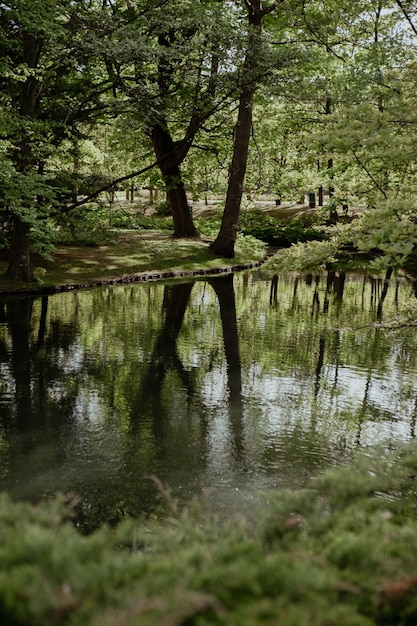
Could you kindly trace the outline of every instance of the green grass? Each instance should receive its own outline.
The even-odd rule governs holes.
[[[148,230],[144,231],[125,231],[119,234],[115,243],[93,247],[68,245],[60,245],[56,247],[51,260],[35,259],[37,286],[44,287],[73,284],[77,285],[109,280],[140,274],[161,273],[168,272],[191,273],[200,270],[213,270],[220,267],[229,267],[256,262],[263,258],[266,249],[262,243],[250,237],[239,237],[236,246],[236,256],[232,259],[217,258],[209,249],[209,242],[208,238],[194,239],[175,239],[165,231]],[[16,289],[24,289],[27,285],[9,280],[5,275],[7,264],[4,260],[0,262],[0,292]]]
[[[311,482],[306,489],[293,492],[278,491],[269,495],[269,505],[259,512],[256,527],[249,527],[242,519],[221,520],[204,511],[204,503],[179,511],[174,502],[167,501],[170,511],[164,521],[141,522],[128,519],[115,529],[102,528],[90,536],[80,536],[70,521],[62,498],[34,507],[24,503],[14,503],[4,494],[0,496],[0,623],[10,625],[65,626],[265,626],[361,626],[382,625],[411,626],[417,623],[417,484],[416,479],[417,445],[411,444],[389,455],[379,451],[356,458],[351,466],[330,471]]]

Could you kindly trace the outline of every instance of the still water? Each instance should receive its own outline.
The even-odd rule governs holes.
[[[417,412],[417,331],[413,328],[391,331],[381,328],[378,322],[395,318],[400,307],[415,298],[414,286],[405,279],[385,282],[354,274],[289,275],[275,276],[251,272],[194,282],[139,284],[78,291],[37,298],[17,298],[0,301],[0,489],[16,497],[35,501],[58,492],[75,492],[80,498],[79,524],[88,530],[105,521],[115,522],[126,514],[141,515],[156,510],[160,498],[153,476],[171,487],[173,496],[183,501],[204,493],[208,506],[223,514],[255,514],[263,493],[274,488],[300,486],[322,469],[347,461],[354,449],[409,440],[415,436]]]

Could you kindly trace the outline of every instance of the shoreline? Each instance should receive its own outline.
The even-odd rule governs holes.
[[[261,259],[245,264],[240,264],[203,269],[193,270],[148,271],[126,275],[120,277],[114,278],[91,280],[78,283],[71,283],[43,286],[31,286],[7,290],[0,289],[0,298],[14,296],[40,296],[67,292],[80,289],[85,289],[97,287],[128,284],[160,281],[173,279],[199,277],[212,275],[216,276],[224,274],[230,274],[252,269],[262,266],[268,258],[268,255]]]

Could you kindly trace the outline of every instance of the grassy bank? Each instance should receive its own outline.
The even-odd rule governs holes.
[[[209,249],[210,240],[205,236],[198,239],[174,239],[168,231],[162,230],[124,231],[115,233],[114,240],[104,245],[91,246],[57,245],[49,260],[35,256],[35,266],[36,284],[30,287],[49,287],[59,285],[85,285],[102,281],[118,280],[139,275],[162,274],[168,272],[189,274],[200,271],[212,271],[218,268],[226,268],[255,263],[264,257],[265,245],[251,237],[239,236],[236,246],[236,256],[232,259],[217,258]],[[7,262],[4,258],[0,263],[0,292],[23,289],[28,288],[25,284],[12,281],[6,277]]]
[[[352,466],[329,472],[315,480],[305,491],[271,493],[268,506],[259,513],[257,528],[249,528],[239,521],[221,522],[204,513],[200,505],[185,511],[176,511],[174,502],[171,513],[164,523],[127,521],[114,530],[104,528],[89,537],[80,536],[66,517],[62,499],[36,507],[12,502],[4,494],[0,499],[0,618],[1,624],[28,625],[155,626],[204,625],[246,626],[270,625],[291,626],[365,626],[380,624],[411,625],[417,623],[417,553],[416,484],[417,446],[411,445],[392,455],[377,454],[357,458]]]

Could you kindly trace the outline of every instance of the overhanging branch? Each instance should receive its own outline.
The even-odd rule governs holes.
[[[81,200],[76,202],[71,205],[60,210],[60,214],[65,214],[85,204],[94,199],[101,193],[108,190],[112,189],[116,186],[127,180],[131,179],[135,177],[143,174],[150,170],[159,165],[159,159],[151,164],[141,169],[124,176],[118,178],[105,185],[102,186],[90,194],[86,196]]]

